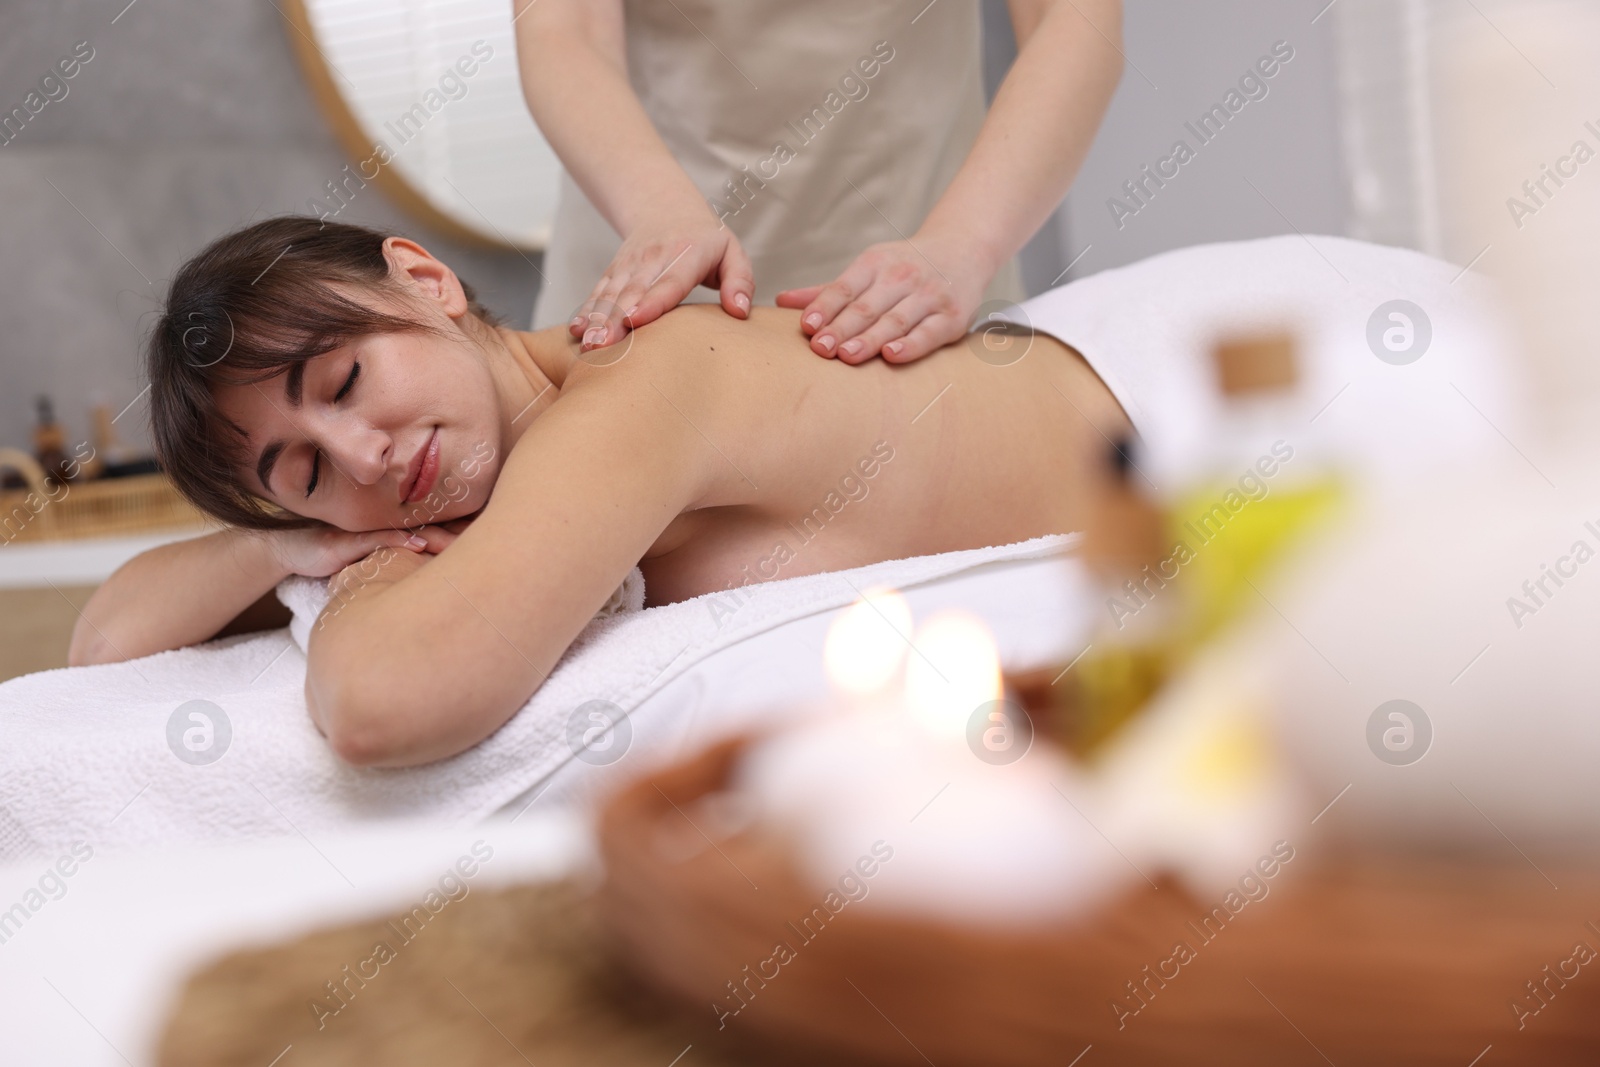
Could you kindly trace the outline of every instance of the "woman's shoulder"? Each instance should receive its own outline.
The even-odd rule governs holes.
[[[710,356],[720,350],[726,355],[730,345],[768,344],[805,344],[799,321],[800,310],[763,306],[753,307],[746,318],[734,317],[716,303],[685,303],[672,308],[656,319],[633,330],[616,344],[589,354],[597,362],[621,358],[634,351],[657,353],[676,358],[692,358],[698,355]]]
[[[798,310],[756,306],[745,319],[735,318],[715,303],[680,304],[653,321],[632,330],[614,344],[580,354],[563,388],[576,392],[617,393],[645,390],[661,391],[674,401],[681,399],[678,390],[688,387],[702,400],[733,399],[726,391],[737,393],[747,387],[779,388],[784,366],[791,371],[812,369],[815,360],[800,329]]]

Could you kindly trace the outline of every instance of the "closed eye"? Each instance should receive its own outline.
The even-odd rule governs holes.
[[[361,368],[360,362],[355,362],[345,382],[334,396],[333,400],[335,404],[349,394],[358,376]],[[312,470],[305,496],[310,497],[319,483],[320,453],[314,451],[312,462]]]
[[[335,395],[333,400],[336,402],[344,398],[353,386],[360,372],[361,366],[359,362],[355,362],[345,383]]]

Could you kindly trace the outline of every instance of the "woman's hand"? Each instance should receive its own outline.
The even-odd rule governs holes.
[[[627,331],[652,321],[679,304],[700,283],[720,290],[722,308],[739,319],[748,317],[754,290],[753,271],[748,257],[732,231],[707,211],[697,214],[651,216],[627,235],[605,274],[568,324],[573,337],[582,337],[582,352],[619,342]]]
[[[337,598],[347,596],[356,589],[375,582],[391,584],[413,573],[455,541],[474,519],[476,515],[402,531],[382,531],[407,535],[397,544],[384,543],[366,555],[345,565],[334,574],[328,586],[331,595]]]
[[[329,526],[323,526],[272,532],[267,535],[275,558],[287,573],[316,577],[328,577],[359,561],[366,559],[382,549],[406,549],[415,554],[436,554],[452,543],[471,523],[476,516],[468,516],[443,523],[408,529],[389,529],[352,532]]]
[[[913,239],[879,243],[866,248],[832,284],[781,291],[774,300],[779,307],[802,308],[802,330],[812,336],[811,348],[818,354],[856,365],[881,352],[886,363],[909,363],[966,334],[994,272],[985,268],[975,256],[963,254],[957,241],[920,233]]]
[[[416,531],[390,529],[352,532],[329,526],[314,527],[270,532],[269,538],[275,557],[287,573],[316,577],[328,577],[384,548],[393,549],[407,548],[414,553],[428,549],[430,545],[426,538],[416,536]]]
[[[414,573],[425,565],[433,553],[408,546],[400,547],[382,546],[367,556],[346,566],[331,577],[327,587],[331,598],[324,614],[336,613],[359,591],[368,587],[391,585]]]

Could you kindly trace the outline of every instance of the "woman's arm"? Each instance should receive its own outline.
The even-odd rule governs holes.
[[[604,277],[596,280],[589,298],[568,324],[574,336],[583,336],[585,350],[618,342],[628,329],[648,323],[678,304],[699,283],[721,290],[723,309],[738,318],[748,317],[755,286],[750,262],[734,234],[721,222],[657,132],[627,77],[622,0],[519,0],[513,5],[519,67],[525,100],[542,133],[590,202],[624,239]]]
[[[803,307],[802,322],[816,352],[859,364],[881,351],[890,362],[911,362],[964,335],[993,275],[1035,234],[1064,196],[1087,153],[1121,75],[1121,0],[1008,0],[1019,51],[995,97],[967,159],[912,238],[867,248],[833,283],[777,293],[778,307]]]
[[[571,643],[673,519],[698,502],[717,453],[641,374],[620,389],[574,390],[571,379],[563,396],[523,434],[499,471],[490,502],[450,548],[428,562],[399,555],[369,574],[344,573],[310,640],[306,689],[309,713],[341,758],[358,765],[401,766],[431,762],[463,751],[495,732],[527,701]],[[616,375],[644,357],[636,352],[629,361],[600,373]]]
[[[203,642],[225,632],[247,632],[243,626],[229,627],[247,614],[253,621],[284,625],[286,610],[262,610],[274,587],[291,573],[329,574],[384,545],[404,545],[407,533],[389,530],[354,534],[332,528],[269,532],[228,528],[208,535],[152,548],[125,563],[94,592],[75,625],[67,659],[70,667],[117,662]]]

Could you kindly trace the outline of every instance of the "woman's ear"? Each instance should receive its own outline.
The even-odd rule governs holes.
[[[397,282],[415,289],[421,297],[436,305],[449,317],[457,319],[468,312],[468,301],[459,281],[451,269],[415,242],[403,237],[390,236],[384,240],[382,248],[390,266],[391,275]]]

